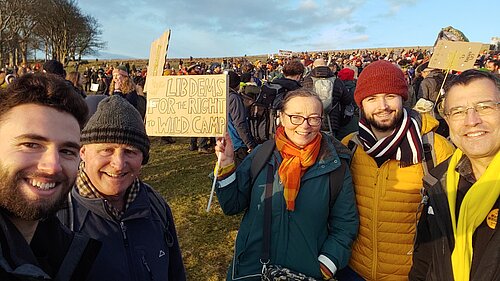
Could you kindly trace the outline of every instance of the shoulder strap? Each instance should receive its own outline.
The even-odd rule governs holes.
[[[157,213],[161,220],[165,233],[165,239],[168,247],[172,247],[174,242],[169,230],[169,221],[167,217],[167,208],[164,201],[163,197],[155,190],[147,184],[141,181],[142,185],[147,191],[148,197],[151,204],[153,210]]]
[[[63,261],[62,262],[56,275],[54,280],[61,281],[70,280],[73,274],[80,262],[90,240],[89,238],[79,233],[74,233],[74,235],[68,250]]]
[[[351,138],[348,142],[347,146],[350,151],[351,151],[353,157],[358,145],[360,145],[360,142],[358,138],[358,132],[354,132]]]
[[[423,169],[424,171],[424,175],[427,175],[431,169],[432,170],[436,165],[436,157],[435,152],[433,148],[434,140],[434,133],[435,132],[431,131],[428,133],[423,135],[422,138],[423,150],[424,154],[424,158],[422,162]]]
[[[270,253],[271,231],[272,209],[273,182],[274,180],[274,170],[270,167],[267,172],[266,184],[265,188],[264,209],[263,237],[262,250],[260,262],[265,266],[270,260]]]
[[[330,181],[329,179],[330,192],[329,205],[330,209],[332,208],[335,203],[336,199],[338,195],[342,189],[344,181],[345,172],[348,166],[348,163],[346,159],[340,157],[341,165],[339,168],[335,170],[330,173]]]
[[[271,139],[266,141],[259,146],[251,162],[251,183],[252,187],[256,178],[271,156],[274,150],[275,146],[275,141]]]

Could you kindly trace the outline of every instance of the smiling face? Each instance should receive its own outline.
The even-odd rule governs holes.
[[[445,117],[450,129],[450,136],[454,144],[468,156],[471,161],[476,160],[484,160],[489,163],[500,149],[500,110],[498,108],[490,114],[482,116],[472,109],[468,109],[464,119],[462,120],[451,120],[447,117]],[[446,93],[445,106],[444,111],[448,113],[450,109],[458,107],[467,107],[472,106],[478,103],[487,101],[500,102],[500,91],[492,81],[483,78],[472,81],[466,85],[459,84],[454,86]]]
[[[314,97],[304,97],[298,96],[289,100],[284,106],[283,110],[280,114],[280,119],[284,127],[285,133],[290,141],[299,147],[303,147],[310,143],[316,136],[319,133],[321,126],[310,126],[306,120],[300,125],[296,125],[292,124],[290,118],[288,115],[299,115],[303,117],[321,117],[323,107],[320,101]]]
[[[376,136],[379,139],[392,133],[398,123],[401,119],[403,115],[402,108],[403,110],[402,99],[401,95],[391,94],[386,94],[382,93],[380,94],[372,95],[362,100],[362,113]]]
[[[80,144],[80,129],[77,120],[69,114],[46,106],[31,104],[25,104],[14,107],[4,114],[0,123],[0,156],[0,205],[16,217],[26,220],[38,220],[56,211],[60,206],[74,182],[77,173],[79,160],[78,152]]]
[[[109,200],[122,202],[127,189],[139,175],[143,158],[142,152],[133,146],[124,144],[102,143],[96,144],[88,144],[83,146],[80,151],[80,156],[85,163],[84,170],[93,184],[101,194]]]

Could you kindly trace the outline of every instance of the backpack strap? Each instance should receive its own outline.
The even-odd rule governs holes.
[[[174,240],[172,235],[169,230],[169,221],[167,217],[167,207],[163,198],[157,191],[147,184],[141,181],[142,187],[146,189],[148,195],[149,201],[152,207],[152,210],[159,216],[163,226],[165,235],[165,240],[169,248],[173,246]]]
[[[74,233],[73,238],[66,254],[64,258],[54,279],[58,281],[70,280],[81,261],[82,257],[85,252],[91,239],[79,233]]]
[[[433,148],[434,140],[434,133],[435,132],[431,131],[428,133],[423,135],[422,138],[423,150],[424,154],[424,158],[422,162],[423,169],[424,171],[424,175],[427,175],[431,169],[432,170],[436,165],[436,157],[435,152]]]
[[[271,156],[274,150],[275,146],[275,141],[272,139],[266,141],[259,146],[251,162],[251,185],[252,187],[255,181],[255,180],[260,172],[266,164],[268,160]]]
[[[253,186],[255,180],[257,176],[263,168],[267,163],[273,152],[275,147],[275,140],[268,140],[261,145],[256,152],[252,160],[251,167],[251,185]],[[342,189],[343,184],[343,180],[346,170],[349,165],[346,159],[340,158],[341,166],[337,169],[331,172],[329,176],[329,187],[330,191],[329,204],[330,208],[333,206],[338,195]]]
[[[331,209],[335,203],[336,199],[338,195],[342,189],[343,186],[345,173],[349,165],[346,159],[342,158],[340,158],[341,164],[341,166],[337,169],[331,172],[330,173],[329,177],[330,175],[329,185],[330,189],[329,208]]]

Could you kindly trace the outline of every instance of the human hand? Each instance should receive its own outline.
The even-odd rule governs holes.
[[[215,152],[218,158],[219,156],[220,158],[220,165],[221,167],[225,167],[229,165],[234,162],[234,148],[228,132],[225,132],[224,136],[222,137],[218,137],[216,143],[215,148]]]

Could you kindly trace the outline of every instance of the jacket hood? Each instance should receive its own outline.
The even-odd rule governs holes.
[[[299,82],[295,80],[287,78],[278,78],[272,81],[273,84],[278,84],[280,85],[287,90],[290,91],[300,88],[301,86]]]
[[[422,124],[421,133],[422,135],[431,132],[429,131],[434,131],[438,128],[439,122],[436,118],[432,117],[429,113],[423,113],[425,114],[421,114]]]

